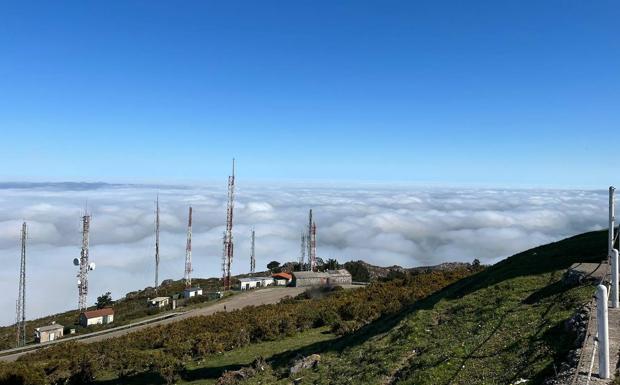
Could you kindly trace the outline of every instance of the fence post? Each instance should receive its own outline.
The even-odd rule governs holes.
[[[597,287],[597,292],[596,296],[597,300],[597,319],[599,355],[599,378],[604,379],[610,378],[609,363],[608,322],[608,307],[607,288],[602,284]]]

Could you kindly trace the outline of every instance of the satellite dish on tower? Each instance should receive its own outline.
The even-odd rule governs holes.
[[[75,266],[79,266],[79,260],[78,258],[74,258],[73,263]]]
[[[91,270],[95,270],[96,265],[95,264],[94,262],[93,262],[89,264],[89,269]]]

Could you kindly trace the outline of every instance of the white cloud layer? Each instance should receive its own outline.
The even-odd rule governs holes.
[[[270,260],[297,260],[300,248],[300,234],[307,222],[307,210],[312,207],[317,225],[317,255],[326,258],[336,258],[340,261],[363,259],[372,264],[412,266],[436,264],[447,261],[470,261],[477,257],[487,264],[524,249],[578,233],[605,227],[607,218],[607,191],[551,190],[448,189],[393,186],[315,186],[283,185],[276,187],[264,185],[241,186],[237,193],[234,229],[235,249],[233,273],[247,272],[249,268],[249,233],[252,226],[256,229],[257,267],[262,270]],[[161,250],[160,277],[177,279],[183,276],[187,207],[191,204],[194,210],[193,243],[193,263],[196,277],[220,276],[222,246],[221,241],[225,218],[226,186],[175,187],[63,184],[20,185],[0,184],[0,289],[2,293],[0,324],[13,324],[19,264],[19,233],[22,220],[28,221],[29,230],[27,273],[27,317],[32,318],[73,308],[77,305],[76,269],[71,263],[80,251],[80,218],[87,202],[92,215],[90,256],[98,268],[89,275],[90,286],[89,303],[93,303],[97,295],[110,290],[115,299],[130,291],[152,285],[154,273],[154,200],[159,192],[161,209]]]

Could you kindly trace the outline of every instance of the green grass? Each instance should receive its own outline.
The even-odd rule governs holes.
[[[295,358],[315,353],[321,354],[321,363],[317,369],[306,370],[296,376],[304,384],[409,384],[413,385],[492,384],[510,384],[522,378],[529,380],[528,385],[541,383],[564,358],[576,339],[564,330],[563,324],[579,307],[590,299],[593,293],[592,285],[568,287],[562,281],[563,272],[573,263],[602,261],[606,253],[606,232],[600,231],[583,234],[520,253],[480,272],[465,278],[395,314],[386,315],[351,334],[339,337],[326,333],[324,329],[313,329],[279,340],[252,344],[223,353],[209,356],[206,360],[197,362],[185,361],[184,382],[193,384],[213,384],[225,370],[235,370],[248,365],[260,355],[269,361],[268,369],[247,380],[243,384],[291,384],[288,369]],[[145,384],[162,383],[162,378],[155,374],[146,372],[121,382],[115,378],[98,377],[99,384]]]
[[[268,360],[273,359],[275,355],[286,355],[287,351],[301,352],[306,348],[318,344],[327,343],[337,338],[325,326],[300,333],[295,336],[273,341],[261,342],[212,356],[205,360],[189,363],[184,374],[184,379],[177,383],[181,384],[204,385],[215,384],[220,376],[227,370],[237,370],[244,366],[249,366],[257,357],[262,357]],[[95,383],[100,385],[127,384],[158,384],[163,382],[160,378],[149,373],[127,380],[120,380],[111,374],[100,376]]]
[[[211,357],[202,362],[193,363],[187,366],[188,371],[186,376],[200,379],[185,381],[179,383],[198,385],[215,384],[218,377],[226,370],[237,370],[242,367],[250,365],[257,357],[262,357],[268,360],[273,358],[274,355],[281,354],[288,352],[301,350],[308,346],[315,344],[333,340],[337,337],[329,332],[327,328],[318,328],[303,332],[293,337],[288,337],[280,340],[264,342],[248,346]]]
[[[554,364],[558,365],[572,348],[575,338],[564,330],[564,322],[574,314],[577,308],[588,301],[594,292],[591,285],[568,287],[563,284],[561,279],[566,267],[576,262],[591,262],[603,259],[605,252],[605,232],[592,232],[518,254],[480,273],[462,280],[448,288],[417,303],[405,312],[381,319],[356,333],[333,341],[328,345],[317,345],[313,351],[305,352],[322,354],[321,365],[315,370],[308,370],[295,377],[301,377],[301,384],[408,384],[415,385],[488,384],[510,384],[522,378],[529,380],[527,384],[538,384],[553,373]],[[275,356],[272,362],[273,370],[262,373],[244,382],[244,384],[291,384],[287,371],[293,352],[284,357]]]

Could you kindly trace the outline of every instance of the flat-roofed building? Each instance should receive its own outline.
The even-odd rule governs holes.
[[[42,343],[52,341],[63,337],[64,331],[64,326],[59,324],[54,323],[47,326],[39,327],[35,329],[35,342]]]
[[[149,307],[153,307],[162,308],[168,306],[170,302],[170,298],[168,297],[157,297],[155,298],[149,299],[147,300],[148,304]]]
[[[274,284],[274,280],[272,277],[268,277],[262,276],[264,277],[255,277],[239,278],[239,286],[240,290],[244,291],[267,286],[270,286]]]
[[[184,291],[184,298],[188,299],[196,296],[200,296],[204,293],[203,292],[202,288],[198,287],[194,287],[192,288],[186,288]]]
[[[352,275],[345,269],[339,269],[337,270],[328,270],[329,277],[328,278],[328,285],[332,286],[343,285],[352,285]]]
[[[329,270],[326,272],[318,272],[306,271],[294,272],[292,273],[293,277],[291,284],[297,287],[306,287],[327,286],[350,285],[352,282],[352,276],[347,270],[343,269],[337,270]]]
[[[296,287],[304,287],[323,286],[327,286],[329,274],[325,272],[299,271],[301,272],[293,272],[293,276],[292,285]]]

